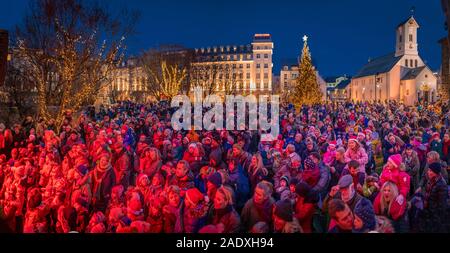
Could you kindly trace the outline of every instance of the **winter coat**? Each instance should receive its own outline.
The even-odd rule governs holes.
[[[391,220],[392,224],[394,227],[396,233],[403,233],[408,232],[409,228],[408,222],[407,207],[407,201],[405,198],[400,202],[395,198],[390,205],[386,210],[382,210],[380,205],[381,199],[382,194],[378,194],[378,195],[375,199],[373,207],[374,207],[375,214],[384,216]]]
[[[267,169],[263,168],[253,168],[251,165],[249,168],[248,176],[249,174],[250,188],[250,192],[254,192],[254,190],[256,186],[259,182],[263,180],[267,177],[268,173]]]
[[[366,173],[365,168],[365,167],[368,162],[368,156],[364,148],[360,147],[356,150],[356,151],[349,148],[345,153],[345,162],[347,163],[353,160],[357,161],[360,165],[359,168],[359,172]]]
[[[380,176],[380,180],[379,184],[381,188],[385,183],[389,181],[394,183],[398,187],[399,193],[405,197],[406,198],[407,197],[410,190],[410,177],[406,172],[402,171],[401,171],[397,168],[390,170],[385,166]]]
[[[422,187],[422,190],[426,185],[428,181],[429,181],[427,172],[429,168],[429,164],[427,163],[425,166],[424,170],[423,170],[419,184],[420,187]],[[447,163],[443,161],[440,161],[441,165],[441,174],[446,183],[448,184],[448,178]]]
[[[241,213],[241,219],[242,227],[244,231],[242,232],[247,232],[251,230],[254,225],[258,222],[266,222],[270,227],[272,223],[272,216],[274,200],[273,198],[269,198],[262,206],[255,205],[253,197],[247,201]]]
[[[199,203],[196,207],[192,208],[188,208],[184,205],[182,206],[180,218],[176,223],[174,233],[196,233],[206,224],[207,218],[207,214],[208,206],[204,203]]]
[[[318,181],[316,185],[311,189],[319,194],[321,196],[327,195],[326,194],[328,187],[330,181],[331,175],[329,168],[321,162],[320,161],[319,166],[320,176]]]
[[[240,229],[240,223],[241,223],[239,214],[236,211],[232,206],[227,206],[226,208],[219,210],[217,210],[213,208],[210,210],[209,216],[209,220],[208,224],[216,225],[220,223],[224,225],[224,229],[223,233],[238,233]]]
[[[405,168],[405,172],[410,176],[411,180],[411,182],[410,187],[412,191],[414,191],[418,188],[419,184],[419,178],[420,162],[416,151],[413,150],[411,156],[408,156],[404,151],[402,157],[404,162]]]
[[[171,179],[168,181],[168,185],[175,185],[179,187],[183,195],[185,191],[191,188],[194,188],[195,186],[194,179],[194,175],[191,170],[186,175],[180,178],[179,178],[175,175],[173,175]]]
[[[124,189],[127,189],[130,184],[131,174],[132,169],[131,160],[129,155],[127,151],[123,148],[120,152],[115,155],[115,160],[113,166],[116,177],[116,185],[120,184],[124,186]]]
[[[442,158],[445,162],[450,163],[450,140],[446,141],[448,142],[443,142],[442,152],[443,156],[443,158]]]
[[[283,233],[291,234],[292,233],[303,233],[304,231],[300,225],[298,220],[294,217],[292,221],[290,222],[286,222],[284,227],[283,228],[280,232]]]
[[[164,206],[163,209],[163,229],[164,233],[174,233],[177,222],[180,221],[181,217],[181,212],[184,206],[184,202],[183,199],[180,199],[180,203],[178,207],[174,207],[169,205]]]
[[[332,174],[330,169],[330,173],[331,177],[329,187],[330,188],[338,184],[338,182],[341,177],[341,175],[346,165],[346,163],[343,163],[339,161],[335,160],[330,166],[335,168],[335,172],[333,173]],[[328,191],[330,190],[329,188]]]
[[[100,211],[105,212],[110,199],[113,186],[115,186],[116,178],[114,171],[111,167],[100,176],[97,169],[90,172],[90,174],[92,185],[91,185],[93,201],[92,200],[94,211]]]
[[[140,160],[139,165],[140,163],[140,171],[141,171],[145,174],[151,179],[161,168],[162,166],[162,162],[161,160],[157,161],[153,161],[148,157],[141,157]]]
[[[241,210],[247,201],[250,197],[250,193],[249,182],[248,178],[244,175],[243,169],[241,165],[237,165],[239,166],[232,172],[230,172],[229,177],[229,184],[234,188],[235,192],[236,206],[237,210]]]
[[[295,206],[295,216],[298,220],[299,221],[302,228],[305,233],[312,233],[313,231],[312,225],[313,221],[313,217],[316,209],[317,204],[309,201],[308,200],[304,198],[299,196],[297,199]]]
[[[431,140],[430,147],[430,151],[434,151],[438,153],[441,159],[444,157],[443,154],[443,145],[442,141],[433,140],[432,142]]]
[[[430,232],[434,233],[439,232],[449,232],[444,230],[448,222],[448,186],[444,180],[441,176],[433,180],[429,180],[426,185],[424,192],[424,199],[423,228],[424,232]]]

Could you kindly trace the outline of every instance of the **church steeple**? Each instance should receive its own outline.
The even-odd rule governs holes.
[[[417,29],[420,27],[414,17],[414,6],[411,10],[411,16],[404,22],[398,25],[396,32],[396,57],[405,55],[418,56],[418,50]]]

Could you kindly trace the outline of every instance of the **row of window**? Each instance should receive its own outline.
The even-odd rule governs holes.
[[[269,66],[270,65],[266,63],[265,65],[264,63],[264,68],[266,68],[266,70]],[[261,64],[257,63],[259,64],[256,64],[256,68],[261,68]]]
[[[418,66],[418,61],[417,59],[413,61],[413,59],[407,60],[409,59],[405,59],[405,65],[406,67],[410,67],[413,68],[413,67],[417,68]]]
[[[263,55],[264,59],[268,59],[269,57],[269,55],[267,54],[265,54]],[[257,54],[256,57],[258,59],[262,58],[261,57],[261,54]]]

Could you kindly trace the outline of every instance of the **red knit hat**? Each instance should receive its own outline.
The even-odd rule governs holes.
[[[134,214],[135,215],[140,215],[143,211],[142,207],[142,203],[139,201],[141,200],[133,199],[129,202],[128,209],[128,211]]]
[[[349,139],[349,141],[353,141],[358,142],[358,141],[356,136],[350,136]]]
[[[402,162],[402,158],[400,154],[396,154],[391,156],[388,158],[388,162],[389,161],[397,168],[399,168]]]
[[[197,204],[201,201],[204,200],[204,195],[196,188],[191,188],[186,191],[186,198],[190,200],[192,203]]]
[[[333,146],[336,147],[337,146],[337,142],[335,141],[330,141],[329,144],[329,146]]]

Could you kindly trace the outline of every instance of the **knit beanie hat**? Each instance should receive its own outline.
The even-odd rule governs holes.
[[[278,217],[288,222],[294,221],[293,220],[293,208],[291,202],[288,200],[280,200],[275,203],[275,207],[274,214]]]
[[[88,172],[89,170],[87,166],[83,165],[79,165],[77,168],[77,172],[83,176],[85,176]]]
[[[106,228],[104,224],[103,223],[99,223],[92,227],[90,233],[104,233],[106,232]]]
[[[289,177],[285,175],[281,177],[280,180],[280,181],[283,180],[286,182],[286,185],[289,185],[290,180],[289,182]]]
[[[220,173],[216,172],[208,176],[207,180],[217,187],[217,188],[221,187],[222,183],[222,177]]]
[[[402,162],[402,158],[400,154],[396,154],[391,156],[387,159],[392,163],[393,163],[396,168],[399,168]]]
[[[441,173],[441,164],[437,162],[433,162],[435,163],[431,163],[429,166],[429,169],[433,171],[436,174],[440,175]]]
[[[312,160],[313,159],[310,159],[309,157],[305,159],[304,166],[305,170],[310,170],[314,169],[316,165],[315,164]]]
[[[375,214],[374,209],[371,202],[365,198],[362,198],[356,205],[353,213],[363,221],[363,230],[374,230],[376,226],[376,218]]]
[[[186,198],[190,200],[192,203],[197,204],[204,199],[204,195],[196,188],[191,188],[186,191]]]

